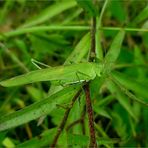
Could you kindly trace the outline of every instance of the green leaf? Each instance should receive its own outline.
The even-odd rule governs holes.
[[[111,117],[107,111],[106,108],[102,108],[97,106],[95,106],[93,107],[95,112],[99,115],[100,115],[109,119],[111,119]]]
[[[95,7],[95,5],[94,5],[92,0],[76,0],[79,5],[92,16],[97,16],[97,11]]]
[[[16,36],[27,33],[31,33],[36,32],[34,33],[39,32],[48,31],[52,31],[57,30],[55,31],[62,30],[71,30],[78,31],[89,30],[89,27],[87,26],[70,26],[56,25],[44,26],[46,25],[42,26],[37,26],[25,28],[18,28],[18,29],[3,33],[2,36],[0,33],[0,40],[4,40],[3,39],[11,37]]]
[[[148,125],[147,127],[148,123],[148,109],[146,108],[142,110],[144,111],[142,113],[143,119],[143,128],[145,132],[146,133],[148,133]],[[145,134],[146,138],[145,136],[146,141],[148,141],[148,135],[147,134]],[[147,145],[148,147],[148,142]]]
[[[7,135],[7,132],[5,131],[1,132],[0,133],[0,147],[2,143],[3,142]]]
[[[118,72],[114,71],[113,73],[112,71],[112,76],[120,83],[126,88],[131,90],[138,94],[142,97],[143,97],[143,100],[147,102],[148,102],[148,95],[147,91],[148,85],[141,83],[132,78],[131,78],[125,74]]]
[[[48,144],[48,147],[50,143],[51,145],[53,138],[54,137],[50,135],[52,135],[56,132],[56,128],[51,128],[53,129],[43,131],[43,133],[41,135],[37,136],[25,141],[26,142],[19,143],[21,144],[16,145],[16,148],[27,148],[25,147],[32,148],[37,148],[46,147]]]
[[[67,138],[68,143],[67,141],[68,145],[72,146],[77,145],[87,147],[89,141],[89,137],[84,135],[72,134],[68,133],[67,137],[68,139]]]
[[[148,29],[148,19],[142,26],[142,28],[147,29]]]
[[[136,122],[138,119],[135,114],[133,110],[131,104],[130,106],[130,101],[117,86],[117,85],[113,83],[113,82],[108,80],[107,83],[107,87],[110,91],[112,94],[116,96],[116,98],[121,105],[121,107],[122,105],[124,109],[129,113],[132,118],[133,116],[133,120],[134,118]]]
[[[108,95],[108,96],[104,98],[100,98],[100,100],[98,100],[95,104],[95,106],[99,108],[100,107],[105,107],[113,101],[115,100],[113,99],[115,99],[113,95]]]
[[[21,68],[26,72],[30,71],[28,69],[24,64],[25,63],[21,63],[23,62],[19,59],[18,55],[17,57],[15,53],[14,53],[5,46],[4,44],[0,43],[0,48],[2,48],[7,55],[10,56],[10,57],[14,63],[18,64],[20,67]]]
[[[5,18],[5,16],[6,18],[8,14],[14,5],[15,3],[15,1],[6,0],[4,1],[4,5],[5,6],[1,7],[0,14],[0,24],[3,23],[3,22]]]
[[[76,46],[72,53],[70,55],[65,62],[65,64],[75,63],[79,63],[82,59],[83,57],[84,59],[84,57],[88,52],[90,48],[90,33],[87,33],[87,34],[82,37],[82,38]]]
[[[77,86],[72,86],[64,89],[57,93],[49,97],[31,105],[13,113],[6,115],[0,118],[0,131],[1,131],[18,126],[28,122],[35,119],[39,118],[41,116],[49,114],[52,110],[56,108],[56,105],[68,100],[69,99],[73,98],[73,97],[78,90],[80,88],[76,85]]]
[[[130,129],[128,129],[128,120],[125,120],[127,115],[127,114],[123,112],[125,110],[121,110],[123,108],[117,104],[114,109],[114,111],[110,111],[110,113],[112,117],[113,121],[112,119],[112,125],[114,128],[114,129],[118,135],[121,139],[123,142],[123,140],[127,140],[129,135],[130,135]],[[122,111],[122,115],[121,112],[121,111]]]
[[[23,25],[20,27],[28,27],[36,25],[44,22],[59,14],[64,11],[73,7],[76,6],[77,3],[73,0],[69,0],[71,1],[62,1],[58,3],[56,3],[48,7],[41,12],[39,12],[41,13],[37,15],[28,22],[27,22]]]
[[[134,49],[134,64],[135,62],[138,66],[138,64],[141,65],[145,64],[143,54],[142,56],[142,52],[141,49],[137,46],[135,46]],[[140,81],[144,81],[146,78],[146,70],[148,70],[143,68],[139,67],[134,68],[137,70],[138,74],[138,80]]]
[[[14,144],[13,140],[8,137],[6,137],[3,141],[2,143],[4,147],[5,146],[7,148],[15,148],[15,144]]]
[[[18,38],[14,40],[14,43],[17,48],[21,51],[24,56],[24,60],[25,58],[27,62],[27,59],[30,63],[30,57],[31,59],[29,52],[27,50],[27,46],[24,40],[20,39],[18,39]]]
[[[120,53],[122,43],[125,35],[125,31],[124,30],[120,30],[122,31],[119,31],[117,35],[115,37],[112,43],[110,48],[105,57],[105,62],[108,63],[112,63],[116,62],[117,59]]]
[[[66,45],[68,45],[68,43],[64,38],[62,35],[55,34],[51,34],[49,35],[48,33],[48,35],[43,32],[39,32],[41,33],[32,34],[28,35],[28,39],[29,38],[31,42],[31,46],[33,50],[35,55],[34,58],[38,59],[39,61],[40,59],[40,58],[47,54],[48,55],[54,55],[56,52],[57,48],[61,48],[60,54],[59,55],[61,56],[65,55],[65,51],[68,51],[64,48],[66,48]]]
[[[44,91],[39,89],[32,86],[27,86],[26,89],[28,93],[32,98],[33,101],[38,101],[42,99],[43,97],[44,99],[46,95]]]
[[[101,137],[97,138],[98,145],[101,145],[101,148],[103,144],[105,146],[108,145],[107,147],[110,147],[111,144],[114,144],[119,142],[119,139],[116,139],[116,138],[101,138]],[[109,145],[108,145],[109,144]]]
[[[124,8],[124,1],[118,0],[112,0],[110,3],[110,7],[112,15],[112,17],[114,17],[118,20],[122,22],[126,21],[126,16],[127,16],[126,12]]]
[[[145,20],[148,19],[148,6],[147,6],[141,11],[140,12],[136,17],[134,20],[134,23],[137,23],[135,24],[140,23]]]

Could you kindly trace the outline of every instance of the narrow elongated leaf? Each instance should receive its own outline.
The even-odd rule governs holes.
[[[97,11],[95,7],[95,5],[94,5],[92,0],[84,0],[86,1],[82,0],[76,0],[79,5],[92,16],[96,16],[97,15]]]
[[[18,29],[3,33],[3,35],[0,34],[0,40],[4,40],[2,39],[11,37],[16,36],[27,33],[33,33],[47,31],[52,31],[57,30],[55,31],[60,30],[73,30],[78,31],[89,30],[89,27],[87,26],[70,26],[56,25],[44,26],[46,25],[42,26],[36,26],[25,28],[18,28]]]
[[[115,107],[114,111],[110,111],[110,113],[112,117],[113,121],[112,119],[112,125],[114,128],[114,129],[117,133],[120,138],[122,138],[123,142],[125,140],[127,140],[129,133],[128,133],[130,130],[129,128],[127,133],[127,130],[128,126],[128,122],[125,120],[123,119],[125,119],[121,113],[120,112],[120,108],[117,110]],[[127,114],[123,112],[123,115],[124,113],[126,117]]]
[[[15,2],[16,1],[12,1],[6,0],[5,2],[4,0],[4,5],[5,6],[1,7],[0,14],[0,23],[3,23],[5,16],[6,18],[9,11],[10,11],[13,6]]]
[[[146,6],[136,17],[134,20],[134,23],[139,23],[147,19],[148,19],[148,6]]]
[[[125,31],[124,30],[120,30],[122,31],[119,31],[117,35],[115,37],[108,52],[107,51],[107,55],[105,57],[105,62],[108,63],[114,63],[117,59],[120,53],[122,43],[125,35]]]
[[[111,117],[107,111],[106,112],[106,108],[103,108],[94,106],[94,108],[93,106],[94,110],[97,114],[107,118],[111,119]]]
[[[102,148],[102,145],[106,146],[107,144],[107,147],[110,147],[111,144],[117,143],[121,140],[114,138],[110,139],[112,138],[99,138],[101,137],[97,138],[98,146],[99,144]]]
[[[129,89],[140,95],[142,97],[143,97],[144,100],[148,102],[148,95],[147,91],[148,85],[144,84],[143,84],[139,82],[134,79],[133,79],[126,75],[119,72],[114,71],[113,73],[112,71],[112,76],[120,83],[125,87],[128,89]]]
[[[6,115],[0,118],[0,131],[2,131],[11,128],[15,127],[28,122],[35,119],[39,118],[41,116],[46,115],[52,111],[52,110],[56,108],[56,105],[61,103],[73,97],[78,90],[79,88],[79,86],[73,86],[66,88],[59,92],[49,97],[31,105],[13,113]]]
[[[55,133],[56,129],[56,128],[52,129],[46,130],[42,133],[40,134],[42,135],[37,136],[23,142],[18,144],[18,145],[15,146],[15,148],[28,148],[26,147],[31,148],[42,148],[40,147],[44,148],[42,147],[47,147],[48,144],[48,147],[50,143],[51,145],[53,138],[51,135],[53,135]]]
[[[40,98],[45,98],[46,95],[45,92],[44,92],[41,90],[32,86],[28,86],[27,88],[26,86],[26,89],[28,93],[32,98],[33,101],[38,101],[42,99]]]
[[[64,11],[73,7],[77,5],[77,3],[73,0],[69,0],[71,1],[62,1],[58,3],[52,5],[43,10],[43,11],[31,20],[30,21],[25,23],[22,27],[28,27],[42,23],[48,20]]]
[[[111,81],[107,81],[107,86],[111,93],[115,95],[116,95],[116,99],[118,100],[121,105],[121,107],[122,105],[124,109],[125,107],[125,109],[131,116],[132,117],[137,121],[138,119],[134,113],[130,104],[130,100],[129,102],[128,97],[125,96],[115,84]]]
[[[143,55],[142,54],[142,53],[141,49],[137,46],[135,46],[134,51],[134,53],[135,59],[134,59],[136,64],[138,65],[139,63],[139,65],[142,64],[140,65],[145,64]],[[138,79],[142,81],[143,80],[146,78],[146,69],[139,67],[136,68],[136,69],[138,72]]]
[[[68,64],[72,62],[77,63],[79,63],[86,54],[86,52],[87,54],[90,48],[90,33],[88,33],[84,36],[83,37],[80,41],[76,46],[72,53],[70,55],[67,59],[64,64]]]

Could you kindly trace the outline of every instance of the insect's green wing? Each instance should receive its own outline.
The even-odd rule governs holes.
[[[92,68],[92,63],[81,63],[77,64],[73,64],[68,66],[58,66],[53,68],[49,68],[45,69],[37,70],[30,72],[29,73],[14,77],[10,79],[0,82],[0,85],[7,87],[14,86],[22,85],[36,82],[43,81],[56,81],[59,85],[59,82],[66,83],[72,83],[83,80],[89,80],[94,78],[95,77],[95,73],[93,67]]]

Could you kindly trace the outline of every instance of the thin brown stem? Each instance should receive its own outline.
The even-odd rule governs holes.
[[[93,111],[91,102],[90,93],[89,87],[89,83],[86,83],[83,87],[85,92],[86,98],[86,107],[88,115],[89,124],[90,136],[90,140],[89,147],[97,148],[96,138],[95,133],[94,122]],[[96,54],[96,48],[95,50],[96,44],[95,36],[96,32],[96,18],[94,17],[92,18],[91,33],[91,47],[90,52],[89,61],[92,62],[95,60]],[[94,4],[95,3],[97,2],[94,0]]]
[[[95,40],[96,26],[96,19],[94,16],[92,19],[91,35],[91,43],[90,56],[89,61],[91,61],[92,62],[95,58],[96,56],[95,45],[96,47],[95,42],[96,44]]]
[[[83,86],[85,92],[86,100],[86,107],[88,115],[89,123],[90,137],[90,142],[89,147],[97,148],[96,138],[95,134],[94,121],[93,113],[91,101],[90,95],[89,84],[88,82],[87,84]]]
[[[58,139],[64,128],[68,118],[68,116],[70,112],[70,111],[78,97],[79,97],[82,90],[80,89],[73,98],[69,107],[69,108],[66,109],[64,116],[59,126],[56,134],[53,140],[53,144],[52,142],[51,147],[55,147],[57,143]]]

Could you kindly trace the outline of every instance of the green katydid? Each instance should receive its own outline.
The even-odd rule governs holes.
[[[51,81],[56,85],[65,84],[63,85],[76,83],[80,82],[87,81],[94,79],[97,75],[98,76],[100,77],[102,72],[104,68],[104,64],[100,63],[101,64],[95,63],[86,62],[86,63],[73,64],[65,66],[60,66],[49,68],[37,70],[31,72],[18,76],[12,78],[7,80],[1,81],[0,84],[1,85],[6,87],[15,86],[32,83],[42,81]]]

